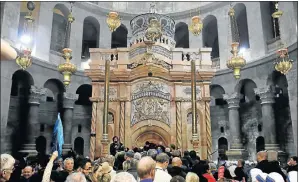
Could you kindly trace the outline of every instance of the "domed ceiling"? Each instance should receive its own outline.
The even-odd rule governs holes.
[[[148,13],[152,4],[155,3],[156,11],[156,13],[163,14],[179,12],[187,11],[188,10],[197,8],[201,6],[204,6],[213,2],[91,2],[103,8],[120,12],[136,14],[139,14]]]

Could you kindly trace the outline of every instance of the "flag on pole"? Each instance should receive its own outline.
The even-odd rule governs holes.
[[[58,158],[61,157],[62,153],[62,146],[64,143],[63,129],[62,122],[60,117],[60,113],[58,113],[58,115],[54,128],[53,132],[52,145],[52,154],[54,151],[58,151]]]

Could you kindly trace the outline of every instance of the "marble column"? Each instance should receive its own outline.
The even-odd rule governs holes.
[[[65,92],[63,96],[63,107],[64,111],[62,121],[63,121],[64,143],[63,148],[63,152],[66,153],[72,148],[72,143],[71,139],[72,135],[72,126],[73,114],[74,104],[77,99],[78,99],[78,95],[77,94],[67,93]]]
[[[254,89],[255,93],[256,94],[260,96],[261,102],[262,114],[263,126],[263,130],[265,142],[265,149],[268,150],[277,150],[280,148],[279,147],[276,140],[276,127],[274,113],[273,107],[274,99],[274,92],[271,88],[271,86],[267,86],[263,88],[256,88]]]
[[[44,88],[38,88],[35,86],[31,86],[29,98],[28,103],[29,101],[29,107],[28,120],[26,130],[26,137],[22,149],[19,151],[23,153],[27,152],[31,155],[33,155],[37,154],[35,140],[37,136],[39,123],[39,117],[38,119],[39,113],[39,108],[40,102],[46,94],[46,89]]]
[[[239,115],[239,110],[240,94],[236,92],[229,94],[225,94],[223,95],[228,104],[229,119],[229,123],[230,129],[229,128],[230,134],[230,149],[226,153],[229,159],[238,159],[244,156],[244,151],[243,147],[241,143],[240,122]]]
[[[182,123],[181,106],[181,100],[179,99],[177,99],[175,103],[176,103],[176,144],[179,149],[182,150]]]

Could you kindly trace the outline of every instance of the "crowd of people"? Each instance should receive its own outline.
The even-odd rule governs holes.
[[[146,142],[144,147],[138,148],[136,147],[130,150],[120,143],[118,137],[114,137],[110,147],[110,155],[105,156],[92,161],[87,157],[81,156],[72,151],[58,160],[58,151],[54,151],[50,157],[44,154],[39,154],[34,158],[15,158],[8,154],[1,154],[1,161],[0,182],[83,182],[179,182],[214,182],[218,181],[245,182],[297,182],[297,177],[298,165],[296,156],[291,157],[285,169],[280,166],[278,161],[268,161],[268,156],[267,151],[262,151],[257,153],[257,164],[250,167],[246,166],[244,160],[240,159],[236,164],[227,161],[225,157],[221,159],[216,163],[208,160],[201,160],[195,151],[184,151],[183,153],[173,145],[168,148],[161,145],[157,145],[149,142]]]

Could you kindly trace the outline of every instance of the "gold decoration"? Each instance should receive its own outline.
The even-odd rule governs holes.
[[[291,68],[292,68],[293,60],[289,59],[289,56],[287,48],[282,48],[277,51],[277,54],[280,56],[276,59],[275,66],[275,70],[276,70],[285,75],[285,73],[286,75]]]
[[[62,73],[64,78],[63,82],[65,86],[67,86],[69,85],[71,81],[71,77],[77,70],[76,66],[69,61],[72,59],[72,54],[71,56],[72,50],[69,48],[64,48],[63,51],[63,57],[66,61],[66,62],[59,65],[58,66],[58,71]]]
[[[276,2],[275,5],[275,11],[272,15],[273,18],[277,18],[277,19],[281,17],[283,15],[283,11],[280,11],[278,8],[278,2]]]
[[[68,22],[72,23],[76,20],[75,19],[72,14],[71,12],[68,16]]]
[[[108,15],[106,22],[107,23],[109,28],[111,32],[114,32],[121,24],[120,18],[117,12],[110,12]]]
[[[23,50],[23,51],[22,55],[17,57],[16,59],[16,63],[21,67],[21,69],[25,70],[26,69],[30,66],[32,65],[31,52],[31,50],[30,49],[27,49]]]
[[[191,24],[189,26],[189,31],[191,32],[196,36],[198,36],[201,32],[203,28],[203,24],[201,18],[198,16],[193,16],[191,20]]]
[[[161,26],[159,22],[156,18],[152,19],[151,19],[148,27],[145,33],[145,37],[149,40],[154,41],[158,39],[162,36],[162,31]]]
[[[246,61],[243,57],[238,55],[238,49],[239,43],[237,42],[233,42],[231,45],[232,48],[231,53],[234,55],[230,58],[232,59],[229,59],[227,63],[227,67],[233,70],[233,73],[236,79],[239,79],[240,77],[240,72],[241,68],[245,66],[246,65]]]

